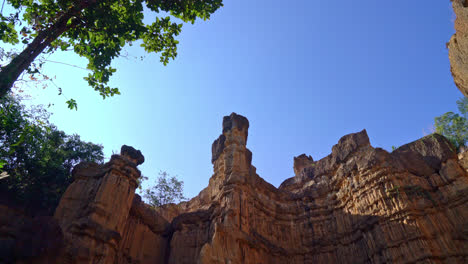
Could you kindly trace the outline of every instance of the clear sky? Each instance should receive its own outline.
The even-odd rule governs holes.
[[[221,132],[222,117],[233,112],[246,116],[250,122],[248,147],[253,153],[253,163],[261,177],[276,186],[293,175],[293,157],[305,153],[317,160],[329,154],[333,145],[345,134],[367,129],[372,145],[390,150],[392,146],[399,146],[419,138],[430,131],[434,117],[456,109],[456,102],[462,95],[453,84],[446,45],[453,32],[454,17],[449,0],[418,1],[398,0],[393,1],[259,0],[225,0],[224,6],[213,15],[211,20],[184,25],[180,39],[179,56],[166,67],[159,63],[158,54],[147,55],[143,61],[134,58],[145,54],[137,45],[127,49],[129,56],[115,60],[113,66],[118,69],[110,84],[120,88],[122,95],[104,100],[84,82],[86,71],[54,63],[45,65],[47,73],[57,76],[56,83],[63,88],[64,96],[57,96],[57,89],[52,86],[44,90],[30,92],[35,95],[35,102],[54,102],[52,122],[68,133],[78,133],[84,140],[102,144],[107,157],[120,150],[120,145],[127,144],[141,150],[147,159],[140,169],[153,181],[161,169],[177,176],[185,182],[185,196],[193,197],[206,186],[212,174],[211,145]],[[58,53],[49,59],[84,66],[85,62],[71,53]],[[68,97],[78,101],[78,111],[67,110],[65,102]]]

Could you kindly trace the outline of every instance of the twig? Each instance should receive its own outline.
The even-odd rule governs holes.
[[[4,5],[6,0],[3,0],[2,6],[0,12],[1,15],[3,15],[3,11]]]
[[[81,67],[80,67],[76,65],[66,63],[62,62],[54,61],[46,59],[45,61],[54,63],[66,65],[72,67],[73,67],[84,70],[90,71],[91,70]]]

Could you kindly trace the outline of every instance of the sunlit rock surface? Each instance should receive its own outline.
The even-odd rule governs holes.
[[[302,155],[295,159],[296,176],[285,181],[278,189],[266,182],[255,173],[255,167],[251,166],[252,155],[245,144],[247,137],[246,122],[241,126],[223,130],[224,144],[219,148],[219,140],[215,141],[213,148],[217,158],[213,160],[214,173],[207,188],[191,201],[179,205],[180,215],[174,218],[171,225],[173,229],[167,259],[167,263],[390,263],[443,262],[468,263],[468,178],[466,169],[461,167],[456,154],[447,140],[440,135],[431,135],[401,147],[391,153],[371,146],[366,131],[345,136],[333,147],[330,155],[318,161],[313,161],[312,157]],[[240,118],[233,113],[230,118]]]
[[[455,83],[461,92],[466,96],[468,96],[468,1],[464,0],[452,0],[452,5],[456,18],[454,24],[456,32],[455,33],[447,44],[449,51],[449,57],[451,65],[451,71],[454,78]]]
[[[442,136],[434,134],[400,147],[391,153],[371,146],[366,130],[341,137],[329,156],[317,161],[304,154],[294,158],[295,176],[286,180],[277,188],[263,180],[252,165],[252,153],[246,148],[249,123],[246,118],[234,113],[223,119],[222,134],[212,145],[214,172],[207,187],[191,200],[177,205],[171,204],[154,209],[143,203],[135,191],[140,173],[136,166],[145,160],[140,152],[124,145],[120,155],[114,155],[107,164],[82,163],[73,170],[74,180],[62,198],[53,219],[29,219],[11,208],[0,206],[0,253],[19,263],[282,263],[468,263],[468,154],[454,152],[453,146]],[[36,234],[27,231],[36,226],[38,238],[30,238]],[[23,224],[13,224],[15,219],[23,219]]]

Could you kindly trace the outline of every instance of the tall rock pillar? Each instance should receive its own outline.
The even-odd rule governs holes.
[[[241,201],[244,200],[242,186],[251,181],[252,165],[251,167],[252,154],[246,147],[248,135],[249,122],[245,117],[233,113],[223,118],[223,132],[214,142],[212,146],[212,159],[214,174],[210,179],[209,186],[200,192],[200,194],[185,205],[186,211],[174,218],[171,224],[173,232],[170,242],[169,264],[190,263],[243,263],[238,261],[233,261],[239,254],[239,246],[236,240],[237,236],[231,233],[238,234],[243,227],[241,223],[242,208]]]
[[[219,206],[225,210],[221,215],[224,215],[217,221],[213,221],[211,226],[213,233],[209,241],[201,249],[199,259],[199,263],[243,263],[241,242],[250,230],[249,225],[245,222],[246,216],[249,214],[247,205],[248,201],[250,186],[255,186],[255,168],[251,165],[252,159],[252,152],[246,148],[248,133],[249,123],[246,117],[233,113],[229,116],[225,116],[223,120],[223,134],[213,143],[212,152],[212,160],[215,174],[210,181],[211,186],[215,180],[217,182],[212,187],[214,200],[219,201]]]
[[[58,221],[64,234],[66,245],[63,254],[63,263],[114,263],[117,251],[131,207],[137,185],[137,180],[141,174],[136,165],[143,163],[144,158],[140,151],[124,145],[121,150],[121,155],[113,155],[110,161],[102,166],[95,163],[82,163],[76,166],[73,171],[74,182],[68,187],[57,208],[54,216]]]
[[[252,157],[252,153],[246,147],[248,135],[249,121],[244,117],[233,112],[230,116],[225,116],[223,119],[223,134],[213,143],[212,150],[212,162],[214,166],[214,172],[222,179],[228,181],[225,183],[232,183],[246,180],[245,177],[249,175]]]

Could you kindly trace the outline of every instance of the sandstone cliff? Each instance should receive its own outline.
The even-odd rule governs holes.
[[[278,189],[269,184],[257,175],[251,163],[252,154],[246,147],[248,122],[244,117],[233,114],[223,120],[223,133],[213,144],[213,155],[214,173],[207,188],[189,202],[176,206],[178,215],[171,220],[171,232],[166,259],[167,263],[398,263],[435,262],[468,263],[468,177],[466,169],[461,166],[449,142],[440,135],[432,135],[401,147],[391,153],[371,146],[365,131],[345,136],[334,146],[330,155],[316,162],[310,157],[302,155],[295,159],[295,177],[286,180]],[[159,212],[162,216],[167,208],[160,208]]]
[[[0,243],[9,246],[3,253],[18,263],[468,263],[468,156],[464,153],[457,156],[449,142],[440,135],[431,135],[401,147],[391,153],[371,146],[365,130],[345,136],[334,146],[330,155],[318,161],[307,155],[300,155],[294,159],[295,178],[286,179],[278,189],[260,178],[251,163],[253,154],[246,148],[249,123],[246,118],[234,113],[224,118],[222,134],[212,145],[214,173],[207,186],[199,195],[188,202],[163,206],[154,210],[142,202],[140,197],[134,193],[140,173],[136,166],[144,161],[143,155],[133,148],[124,146],[120,155],[114,155],[107,164],[82,163],[73,170],[74,180],[63,196],[53,219],[28,219],[10,208],[0,207],[2,226],[7,228],[0,229]],[[38,238],[28,240],[27,231],[39,230]],[[13,218],[25,220],[15,225],[7,222]]]
[[[447,45],[449,52],[449,57],[451,65],[451,71],[454,78],[455,83],[461,92],[466,96],[468,96],[468,0],[452,0],[452,6],[456,16],[455,22],[454,24],[456,32],[451,38]]]
[[[468,152],[457,154],[450,143],[442,136],[434,134],[403,146],[390,153],[382,149],[372,147],[365,130],[342,137],[329,156],[317,161],[304,154],[294,158],[294,177],[286,180],[277,188],[261,179],[252,163],[252,154],[247,148],[249,122],[246,118],[234,113],[223,118],[222,134],[212,144],[212,160],[214,172],[206,188],[190,201],[176,205],[172,204],[153,209],[146,205],[135,192],[140,172],[136,167],[145,160],[139,151],[126,146],[106,164],[82,163],[73,170],[74,181],[63,196],[54,217],[30,217],[18,208],[0,204],[0,263],[256,263],[468,263]],[[456,85],[468,97],[468,0],[452,0],[456,15],[455,32],[448,44],[452,72]]]

